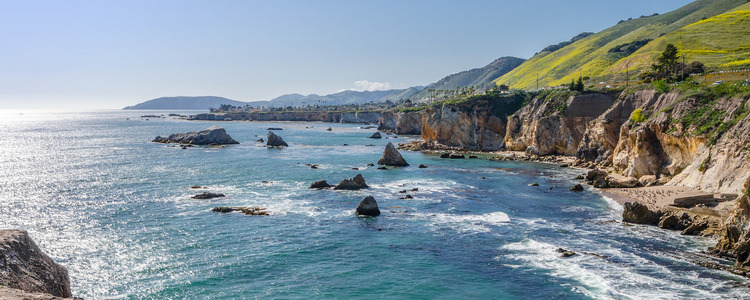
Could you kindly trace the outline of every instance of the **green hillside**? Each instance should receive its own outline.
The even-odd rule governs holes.
[[[475,86],[482,88],[492,85],[493,80],[505,74],[522,64],[525,60],[515,57],[501,57],[483,67],[460,72],[449,75],[430,85],[421,91],[410,97],[414,99],[420,99],[429,97],[430,90],[453,90],[464,87]]]
[[[748,27],[742,12],[736,12],[737,16],[719,17],[717,15],[740,9],[748,5],[746,0],[698,0],[676,10],[662,15],[654,15],[625,21],[598,33],[587,36],[555,51],[542,51],[512,71],[496,79],[495,84],[506,84],[515,88],[530,89],[535,88],[538,75],[540,86],[554,86],[566,84],[580,75],[591,77],[593,82],[624,79],[625,63],[629,61],[632,75],[648,67],[667,42],[672,42],[680,48],[678,32],[682,34],[682,46],[688,49],[693,49],[702,56],[688,54],[687,59],[704,61],[708,68],[717,67],[722,64],[735,63],[735,58],[714,58],[730,50],[738,56],[749,51],[743,46],[748,36],[745,32]],[[710,45],[714,39],[700,38],[700,30],[715,30],[715,34],[720,31],[727,38],[721,38],[717,46]],[[695,33],[691,39],[689,32]],[[712,52],[716,49],[721,51]]]

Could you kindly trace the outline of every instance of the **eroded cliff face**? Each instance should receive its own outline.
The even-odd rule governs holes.
[[[589,128],[591,122],[609,109],[617,100],[610,95],[597,93],[587,94],[581,94],[569,96],[565,93],[553,94],[533,99],[531,103],[509,117],[507,129],[504,139],[508,149],[515,151],[524,151],[538,155],[548,155],[552,154],[567,155],[574,155],[585,133]]]
[[[391,131],[397,134],[414,135],[421,135],[422,131],[422,120],[424,115],[424,111],[420,110],[421,111],[404,112],[384,111],[381,118],[378,121],[378,130],[385,131]]]
[[[730,215],[725,221],[720,233],[717,245],[709,250],[715,254],[735,259],[735,267],[746,271],[750,271],[750,178],[744,184],[745,191],[743,196],[737,200]]]
[[[431,106],[424,110],[422,121],[422,139],[428,143],[438,143],[445,146],[477,151],[494,151],[506,148],[504,141],[507,115],[517,110],[524,99],[517,97],[507,97],[495,101],[484,99],[460,103]]]

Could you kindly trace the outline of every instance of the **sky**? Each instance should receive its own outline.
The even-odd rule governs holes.
[[[327,94],[345,90],[369,90],[405,88],[432,83],[449,74],[483,66],[502,56],[529,58],[545,46],[567,40],[584,31],[597,32],[612,26],[622,19],[672,11],[692,1],[685,0],[630,0],[626,1],[578,0],[471,1],[409,0],[364,1],[220,0],[211,1],[169,0],[88,1],[0,0],[0,109],[116,109],[164,96],[220,96],[242,101],[268,100],[284,94]]]

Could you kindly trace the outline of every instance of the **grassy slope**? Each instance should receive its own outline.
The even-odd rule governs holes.
[[[546,52],[539,53],[514,70],[495,80],[496,84],[508,84],[515,88],[529,89],[536,87],[536,76],[539,75],[540,86],[552,86],[566,84],[580,75],[593,77],[596,81],[610,78],[617,73],[618,68],[624,72],[624,67],[617,63],[623,63],[624,54],[608,53],[608,50],[618,45],[645,39],[654,39],[699,21],[703,18],[717,15],[733,9],[748,2],[744,0],[698,0],[674,11],[662,15],[640,18],[627,21],[585,38],[552,53]],[[631,61],[631,68],[635,65]]]

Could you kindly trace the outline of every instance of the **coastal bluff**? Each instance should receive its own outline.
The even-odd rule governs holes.
[[[56,299],[72,297],[67,269],[56,263],[39,248],[25,230],[0,230],[0,299]]]

